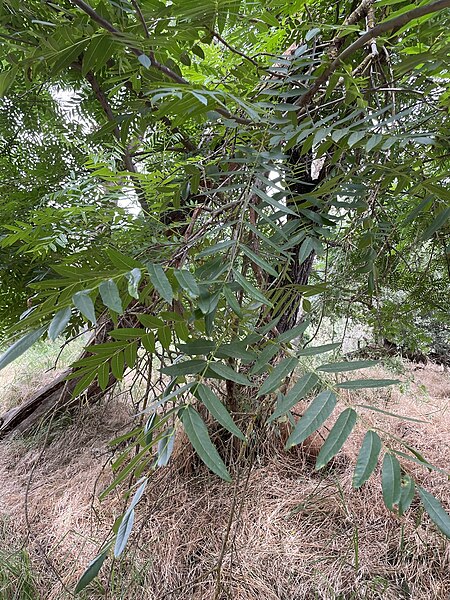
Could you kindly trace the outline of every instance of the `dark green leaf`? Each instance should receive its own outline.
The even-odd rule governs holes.
[[[27,350],[39,339],[40,339],[47,328],[47,325],[40,328],[27,334],[9,347],[0,357],[0,370],[2,369],[15,360]]]
[[[57,312],[51,322],[48,329],[48,336],[51,341],[55,341],[58,336],[63,332],[71,318],[71,309],[72,308],[68,307]]]
[[[234,313],[240,318],[242,318],[242,312],[241,307],[236,298],[233,292],[228,286],[224,286],[223,291],[226,300],[228,304]]]
[[[289,437],[286,444],[286,450],[301,443],[321,426],[332,413],[336,404],[336,397],[334,393],[328,390],[320,393],[311,403],[297,423],[296,427]]]
[[[231,477],[223,461],[211,441],[205,424],[198,413],[190,406],[182,410],[181,417],[185,431],[192,445],[201,459],[209,469],[226,481],[231,482]]]
[[[355,411],[351,408],[346,408],[339,416],[335,424],[328,435],[326,440],[320,450],[318,457],[317,457],[315,469],[318,470],[325,466],[340,450],[352,431],[355,424],[357,416]]]
[[[75,590],[75,594],[77,594],[86,588],[94,579],[98,574],[104,562],[108,555],[109,549],[109,545],[108,548],[97,556],[88,566],[79,580],[76,586]]]
[[[169,326],[165,326],[157,330],[158,339],[161,344],[161,345],[165,350],[169,350],[171,342],[172,330]]]
[[[270,364],[270,360],[278,353],[280,348],[277,344],[269,344],[260,352],[255,364],[252,368],[250,372],[253,375],[258,374],[269,368]]]
[[[173,299],[173,293],[172,288],[168,279],[161,265],[148,263],[147,268],[149,274],[150,280],[156,290],[163,299],[170,304],[172,303]]]
[[[99,285],[99,289],[100,295],[105,306],[117,313],[122,315],[123,311],[122,304],[118,288],[115,282],[111,279],[103,282]]]
[[[73,295],[72,300],[74,305],[86,319],[90,321],[94,324],[96,323],[96,318],[94,305],[92,300],[88,294],[88,291],[79,291]]]
[[[199,383],[195,390],[195,394],[206,407],[213,417],[226,429],[231,433],[243,440],[245,440],[245,436],[239,429],[234,422],[230,414],[221,401],[211,389],[202,383]]]
[[[111,371],[116,379],[121,380],[123,376],[125,368],[125,360],[123,352],[118,352],[111,357]]]
[[[396,385],[401,382],[398,380],[391,380],[387,379],[383,380],[373,379],[360,379],[358,380],[352,380],[343,382],[338,384],[337,387],[343,389],[356,389],[373,388],[384,387],[392,385]]]
[[[103,362],[98,369],[98,383],[100,387],[103,391],[107,388],[109,381],[109,363],[107,362]]]
[[[307,347],[297,352],[298,357],[305,356],[312,356],[334,350],[340,347],[342,343],[335,343],[331,344],[328,344],[315,347]]]
[[[359,488],[367,481],[373,472],[377,464],[379,454],[381,450],[381,440],[376,432],[369,430],[365,435],[361,448],[359,452],[353,476],[353,482],[352,484],[354,488]]]
[[[175,270],[174,274],[181,288],[188,292],[189,295],[193,298],[197,298],[200,294],[200,290],[196,281],[194,277],[190,271],[186,270]]]
[[[252,385],[249,379],[244,375],[235,371],[229,366],[219,362],[213,362],[208,365],[211,371],[215,373],[221,378],[225,380],[229,380],[239,384],[248,386]]]
[[[255,264],[274,277],[278,277],[278,272],[265,260],[247,247],[248,246],[241,245],[240,247],[245,255]]]
[[[206,368],[208,363],[205,360],[195,359],[177,363],[167,367],[162,368],[161,371],[162,373],[173,376],[182,376],[190,374],[196,374],[202,372]]]
[[[298,363],[298,359],[294,357],[287,357],[280,362],[271,372],[263,383],[256,396],[259,397],[270,393],[280,386],[282,382],[294,369]]]
[[[418,492],[424,507],[429,516],[434,523],[446,537],[450,539],[450,517],[441,504],[434,496],[421,487],[418,486]]]
[[[248,295],[251,299],[266,305],[272,306],[271,302],[252,284],[243,276],[237,271],[238,270],[233,269],[234,276],[236,281],[241,287]]]
[[[344,372],[349,371],[362,369],[371,367],[377,365],[379,361],[354,361],[350,362],[346,362],[328,363],[317,367],[317,370],[332,373]]]
[[[241,341],[236,341],[230,343],[222,344],[216,349],[215,356],[218,358],[226,358],[228,357],[242,360],[247,362],[252,361],[256,358],[255,352],[246,349],[247,344]]]
[[[193,340],[189,340],[184,344],[178,344],[177,346],[181,352],[192,356],[199,355],[207,355],[215,349],[216,345],[213,341],[205,339],[195,339]]]
[[[278,418],[284,415],[313,389],[316,384],[318,383],[319,379],[315,373],[307,373],[302,376],[281,400],[278,404],[273,414],[269,418],[267,422],[269,423]]]
[[[394,505],[398,504],[400,500],[401,490],[401,473],[400,464],[396,458],[389,453],[386,453],[383,460],[382,471],[382,489],[384,502],[387,508],[392,511],[394,510]]]
[[[428,227],[422,234],[422,240],[426,240],[431,238],[439,229],[443,227],[445,223],[449,220],[450,216],[450,207],[447,207],[439,212],[432,223]]]
[[[284,332],[278,336],[277,341],[281,343],[291,342],[290,341],[296,338],[300,338],[307,328],[309,324],[307,320],[294,327]]]
[[[91,70],[96,71],[104,66],[111,56],[114,48],[114,41],[109,34],[101,34],[95,36],[91,41],[84,54],[82,65],[82,75],[84,76]]]

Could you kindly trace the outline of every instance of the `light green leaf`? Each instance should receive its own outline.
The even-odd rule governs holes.
[[[402,483],[401,488],[401,492],[399,504],[399,515],[402,516],[409,508],[411,504],[414,497],[415,491],[415,485],[413,479],[409,475],[405,474]]]
[[[126,546],[133,527],[135,513],[134,509],[141,498],[147,484],[147,479],[141,485],[136,492],[130,505],[124,514],[117,533],[115,546],[114,549],[114,555],[117,559],[121,555]]]
[[[44,326],[27,334],[9,347],[0,357],[0,370],[2,369],[15,360],[33,345],[43,334],[46,330],[48,326]]]
[[[210,370],[217,374],[220,378],[232,381],[239,384],[248,386],[253,385],[248,378],[244,375],[233,370],[231,367],[220,362],[213,362],[208,365]]]
[[[175,430],[173,427],[169,427],[164,433],[163,437],[159,440],[157,450],[158,453],[157,464],[158,467],[162,467],[167,466],[173,451],[175,439]]]
[[[86,319],[90,321],[94,324],[96,323],[96,318],[94,305],[92,300],[88,294],[88,290],[84,290],[75,293],[72,297],[72,301],[74,305]]]
[[[229,412],[214,392],[210,388],[200,382],[195,390],[195,394],[206,407],[213,417],[226,429],[231,433],[242,440],[246,439],[244,435],[236,425],[233,420]]]
[[[347,372],[348,371],[357,370],[367,368],[369,368],[378,364],[378,361],[355,361],[351,362],[344,362],[328,363],[317,367],[317,370],[322,371],[329,373]]]
[[[450,539],[450,517],[441,504],[434,496],[421,487],[418,486],[418,492],[424,507],[429,516],[434,523],[446,537]]]
[[[273,414],[268,418],[267,422],[269,423],[278,418],[284,415],[312,390],[319,380],[318,376],[314,373],[307,373],[302,376],[281,400],[278,404]]]
[[[99,290],[101,298],[105,306],[115,312],[119,314],[123,314],[123,309],[121,300],[118,288],[115,282],[111,279],[102,282],[99,286]]]
[[[138,291],[140,281],[142,276],[142,271],[138,268],[133,268],[130,272],[125,275],[128,281],[128,294],[136,299],[139,299],[139,289]]]
[[[355,424],[357,416],[355,411],[351,408],[346,408],[339,416],[335,424],[328,435],[326,440],[321,448],[316,461],[315,469],[318,470],[325,466],[340,450],[352,431]]]
[[[71,307],[66,307],[56,313],[51,322],[48,329],[48,336],[51,341],[55,341],[58,336],[63,332],[70,320],[71,316]]]
[[[231,482],[231,477],[223,461],[211,441],[205,424],[199,414],[190,405],[181,411],[181,419],[187,435],[192,445],[201,459],[209,469],[226,481]]]
[[[256,396],[259,397],[270,393],[280,386],[283,380],[291,373],[298,363],[298,359],[294,357],[287,357],[280,362],[271,372],[263,383]]]
[[[373,472],[377,464],[379,454],[381,450],[381,440],[376,432],[369,430],[365,435],[362,445],[359,452],[353,476],[353,480],[352,484],[354,488],[359,488],[367,481]]]
[[[384,502],[387,508],[392,511],[394,510],[394,505],[398,504],[401,496],[401,473],[400,464],[396,458],[389,453],[386,453],[383,460],[382,471],[382,489]]]
[[[156,290],[159,294],[167,303],[171,304],[173,300],[173,293],[172,288],[168,279],[161,265],[148,263],[147,268],[149,274],[150,280]]]
[[[354,145],[355,145],[366,136],[366,133],[362,131],[358,131],[351,134],[348,139],[348,144],[351,149]]]
[[[356,380],[352,380],[339,383],[337,387],[341,389],[356,389],[373,388],[386,387],[392,385],[396,385],[401,382],[398,380],[394,380],[386,379],[382,380],[374,379],[360,379]]]
[[[151,64],[151,60],[147,55],[143,54],[140,54],[138,57],[139,62],[147,69],[151,67],[152,63]]]
[[[321,393],[313,400],[297,423],[295,428],[289,437],[286,444],[286,450],[301,443],[321,426],[332,413],[336,404],[336,395],[332,392],[328,390]]]

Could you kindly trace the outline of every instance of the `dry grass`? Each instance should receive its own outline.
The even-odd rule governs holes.
[[[352,471],[364,428],[360,425],[324,475],[313,472],[317,440],[286,455],[275,442],[255,459],[250,472],[245,464],[238,483],[231,485],[220,482],[192,460],[186,462],[186,442],[180,435],[172,467],[158,471],[138,509],[133,545],[119,564],[106,563],[102,580],[104,586],[109,576],[109,593],[94,585],[85,597],[135,600],[219,600],[381,599],[442,600],[450,598],[449,547],[415,501],[407,516],[400,519],[390,514],[382,505],[379,473],[358,492],[351,488]],[[121,513],[124,502],[117,493],[99,505],[94,493],[94,483],[100,490],[110,479],[109,469],[104,467],[110,456],[106,442],[127,425],[130,418],[130,408],[116,399],[84,411],[75,422],[65,421],[53,430],[53,438],[42,456],[42,435],[33,443],[17,439],[0,444],[0,511],[6,526],[0,545],[19,548],[28,534],[24,516],[24,497],[31,467],[39,456],[28,500],[31,531],[26,544],[32,562],[38,599],[61,600],[71,597],[64,587],[72,589],[79,575],[107,535],[114,517]],[[394,412],[425,419],[427,423],[413,423],[364,410],[368,424],[378,425],[417,448],[433,463],[444,468],[450,464],[450,378],[432,365],[422,370],[407,370],[407,375],[416,379],[401,390],[392,388],[359,393],[358,401]],[[419,469],[413,463],[406,465],[426,488],[439,497],[446,508],[450,509],[450,488],[444,477]],[[230,513],[234,514],[222,566],[220,595],[215,596],[217,566]],[[371,376],[387,376],[382,372],[372,371]],[[1,600],[9,600],[14,596],[0,595]]]

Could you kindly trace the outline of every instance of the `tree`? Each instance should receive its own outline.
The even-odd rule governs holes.
[[[46,106],[27,126],[37,134],[30,144],[35,153],[49,131],[64,153],[50,173],[45,160],[30,185],[33,200],[20,224],[12,207],[2,217],[10,230],[1,243],[8,264],[20,259],[25,265],[18,278],[13,267],[3,295],[24,298],[23,282],[32,278],[33,306],[9,334],[24,334],[0,359],[4,366],[41,336],[72,335],[87,323],[96,336],[68,374],[3,420],[3,432],[33,418],[34,409],[85,394],[96,397],[109,391],[129,367],[145,374],[149,383],[141,403],[147,418],[129,434],[121,469],[110,489],[130,475],[140,476],[146,468],[166,464],[177,430],[182,427],[207,468],[229,481],[229,468],[211,441],[204,419],[207,412],[229,433],[245,444],[249,423],[267,433],[267,424],[285,416],[292,426],[286,447],[299,444],[324,423],[337,405],[337,388],[354,389],[395,384],[392,380],[352,380],[333,385],[323,375],[360,369],[372,363],[332,362],[305,371],[290,390],[288,384],[303,357],[332,351],[336,345],[312,347],[312,322],[320,323],[318,312],[362,311],[386,330],[387,293],[406,292],[411,304],[436,308],[441,301],[431,282],[448,295],[448,146],[444,122],[448,111],[448,0],[414,6],[401,2],[340,2],[332,9],[327,2],[241,1],[201,2],[152,0],[86,3],[82,0],[51,2],[4,0],[0,13],[4,71],[0,80],[5,112],[31,98]],[[402,514],[410,506],[415,485],[397,458],[403,455],[373,431],[367,432],[354,474],[357,487],[371,475],[383,447],[383,489],[386,506]],[[317,468],[325,466],[341,448],[359,416],[353,407],[345,407],[319,453]],[[422,504],[443,533],[449,534],[449,519],[439,502],[419,487]],[[122,553],[131,528],[134,508],[145,488],[144,480],[122,521],[115,539],[115,555]],[[297,422],[289,409],[313,390],[317,395]],[[30,138],[22,127],[13,140],[23,161],[29,152]],[[57,89],[74,98],[75,118],[59,107]],[[22,169],[11,173],[10,198],[20,199]],[[130,201],[142,209],[136,218],[117,204]],[[148,406],[155,371],[161,388]],[[428,466],[419,453],[406,447],[406,456]],[[106,554],[103,550],[87,575],[97,572]],[[4,146],[9,149],[11,137],[2,132]],[[236,422],[236,413],[246,413],[242,422]]]

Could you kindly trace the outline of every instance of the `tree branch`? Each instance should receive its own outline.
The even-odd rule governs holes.
[[[188,81],[155,59],[153,53],[148,54],[138,49],[130,46],[131,52],[138,58],[143,55],[147,57],[150,61],[150,66],[156,69],[177,83],[184,85],[191,85]],[[83,0],[72,0],[70,1],[84,12],[103,28],[119,38],[123,38],[123,33],[116,28],[99,14]],[[253,123],[251,120],[239,117],[231,113],[227,110],[218,106],[213,109],[226,118],[234,120],[238,123],[248,125]]]
[[[307,93],[299,98],[297,105],[302,108],[307,106],[311,101],[313,97],[320,88],[337,69],[343,61],[372,40],[392,30],[403,26],[413,20],[432,13],[437,12],[450,7],[450,0],[439,0],[427,5],[421,6],[389,20],[383,22],[368,31],[357,40],[344,49],[338,57],[334,59],[321,75],[316,80]]]

